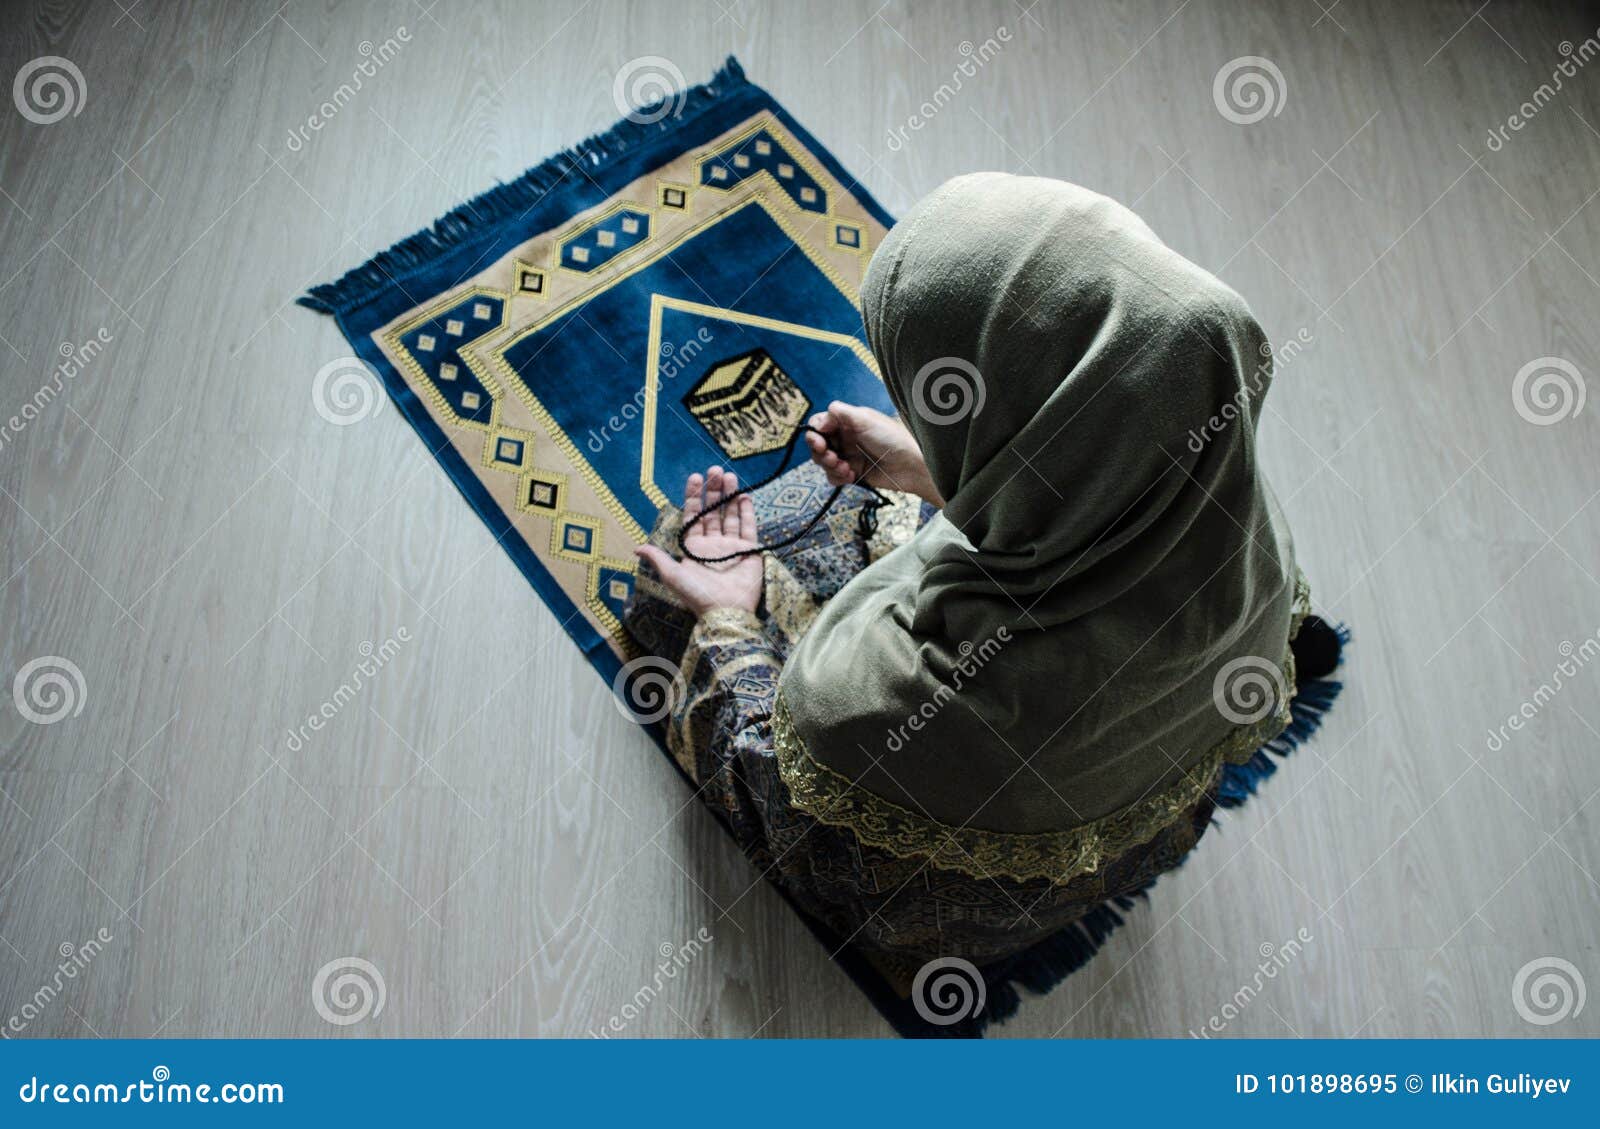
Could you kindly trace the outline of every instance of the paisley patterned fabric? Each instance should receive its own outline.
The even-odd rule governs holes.
[[[1150,840],[1067,882],[1026,881],[934,865],[927,859],[901,857],[863,842],[849,828],[827,824],[796,808],[779,770],[773,727],[777,683],[785,658],[828,598],[865,565],[892,550],[932,515],[932,507],[903,494],[881,514],[878,534],[864,547],[856,534],[856,513],[868,494],[851,489],[809,536],[784,555],[768,554],[766,598],[760,615],[722,608],[696,623],[650,575],[642,575],[623,622],[653,653],[680,663],[684,686],[669,723],[668,748],[754,864],[807,912],[864,950],[879,970],[904,992],[921,964],[936,957],[961,957],[979,965],[1012,955],[1049,937],[1113,897],[1141,889],[1182,860],[1208,827],[1214,804],[1210,789]],[[761,541],[781,539],[815,513],[830,492],[819,470],[807,463],[754,494]],[[676,546],[678,512],[667,510],[650,538],[665,549]]]

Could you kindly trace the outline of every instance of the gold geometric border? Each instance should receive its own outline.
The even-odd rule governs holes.
[[[486,423],[460,416],[452,405],[438,392],[432,381],[401,340],[405,334],[442,315],[444,311],[459,305],[471,296],[490,296],[500,301],[501,320],[474,340],[481,340],[504,328],[509,315],[510,303],[508,294],[494,288],[480,285],[461,291],[445,294],[437,301],[383,334],[382,339],[389,352],[413,378],[411,385],[422,392],[434,406],[438,414],[458,426],[491,432],[497,428],[503,391],[494,379],[472,363],[464,348],[457,348],[457,353],[490,394],[492,403],[490,420]]]
[[[533,433],[506,426],[497,426],[488,433],[481,455],[481,465],[486,469],[520,475],[531,468],[534,443],[536,437]],[[517,463],[509,463],[497,458],[501,440],[510,440],[521,444],[523,454]]]
[[[603,528],[599,521],[580,513],[563,510],[552,518],[551,552],[561,558],[585,564],[598,560],[602,556]],[[569,526],[576,526],[588,530],[590,534],[589,549],[585,551],[570,549],[564,544],[564,533]]]
[[[726,188],[713,184],[702,184],[697,187],[714,189],[719,192],[732,193],[751,183],[769,185],[781,194],[790,207],[806,215],[827,218],[835,216],[834,204],[844,188],[811,158],[811,154],[780,126],[776,119],[765,112],[751,121],[750,125],[733,138],[701,151],[694,156],[693,161],[697,174],[702,163],[717,155],[739,147],[745,140],[763,131],[771,133],[775,138],[782,137],[784,150],[796,164],[806,171],[817,185],[833,184],[838,191],[828,190],[828,202],[823,211],[818,212],[799,208],[788,196],[778,179],[768,169],[758,169],[754,174],[745,176],[736,184]]]
[[[829,217],[832,222],[828,237],[829,244],[840,251],[856,255],[864,262],[870,259],[867,236],[864,225],[859,223],[834,217]],[[839,237],[840,227],[847,227],[855,233],[857,241],[854,245],[842,241]]]
[[[539,265],[520,258],[513,258],[512,278],[513,282],[511,293],[515,297],[541,301],[548,299],[549,289],[550,269],[548,265]],[[521,284],[524,273],[540,275],[541,287],[536,292],[523,289]]]
[[[586,604],[588,608],[611,632],[614,637],[625,638],[625,633],[620,622],[611,610],[601,602],[599,594],[599,581],[601,569],[608,569],[637,575],[637,562],[633,561],[623,562],[602,557],[592,562],[588,574],[587,581]]]
[[[687,213],[691,211],[695,189],[694,185],[674,181],[662,180],[657,182],[657,197],[658,205],[667,212],[674,212]],[[674,205],[667,202],[668,189],[682,193],[683,201],[681,205]]]
[[[517,497],[517,507],[523,512],[538,517],[553,519],[564,511],[566,494],[568,487],[568,476],[564,473],[546,470],[535,466],[531,468],[522,476]],[[556,505],[552,507],[541,506],[530,501],[531,488],[537,481],[556,487]]]
[[[591,278],[642,248],[648,247],[656,240],[660,227],[658,215],[651,207],[624,199],[618,201],[599,214],[577,224],[557,235],[552,242],[556,270],[580,277]],[[624,211],[642,212],[649,220],[649,230],[645,238],[632,245],[617,252],[605,262],[586,269],[579,269],[567,266],[562,260],[562,253],[568,244],[586,234],[613,216]],[[610,287],[603,287],[590,292],[591,296],[602,292]]]

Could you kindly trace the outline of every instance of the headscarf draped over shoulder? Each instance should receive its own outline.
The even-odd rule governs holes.
[[[1255,429],[1271,376],[1271,352],[1261,329],[1237,293],[1168,247],[1127,207],[1062,181],[983,172],[950,181],[916,206],[875,252],[862,289],[867,337],[893,401],[921,447],[946,508],[908,543],[863,571],[829,602],[785,665],[773,724],[783,778],[797,807],[892,852],[971,873],[1066,881],[1149,839],[1197,802],[1224,760],[1242,761],[1285,727],[1295,679],[1287,644],[1307,605],[1288,532],[1256,462]]]

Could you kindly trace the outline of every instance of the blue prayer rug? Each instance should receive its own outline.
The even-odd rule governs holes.
[[[866,342],[856,300],[867,262],[894,221],[854,178],[731,59],[709,82],[634,112],[616,127],[479,196],[332,283],[312,288],[300,304],[333,315],[358,356],[379,375],[402,414],[602,677],[612,684],[638,651],[621,624],[637,575],[634,552],[688,474],[721,463],[750,483],[777,470],[795,426],[835,398],[893,411]],[[985,972],[986,1012],[949,1026],[928,1022],[905,990],[852,945],[803,913],[807,924],[898,1032],[907,1035],[971,1035],[1016,1010],[1017,984],[1042,993],[1085,962],[1122,918],[1107,904],[1060,934]],[[1259,753],[1260,766],[1237,770],[1218,802],[1241,802],[1272,765]],[[1316,723],[1309,697],[1295,716],[1307,727]]]
[[[634,585],[636,547],[689,473],[720,463],[752,482],[776,468],[795,426],[835,397],[891,409],[864,337],[856,299],[867,260],[893,220],[836,162],[731,60],[709,84],[692,88],[473,200],[334,283],[314,288],[302,303],[334,315],[359,356],[379,373],[402,412],[603,676],[610,680],[633,652],[619,619]]]

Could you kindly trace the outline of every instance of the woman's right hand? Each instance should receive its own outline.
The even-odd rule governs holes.
[[[807,422],[822,435],[807,431],[805,438],[813,461],[824,471],[831,485],[859,484],[913,493],[942,508],[943,502],[932,482],[919,446],[901,421],[869,407],[835,401]]]

